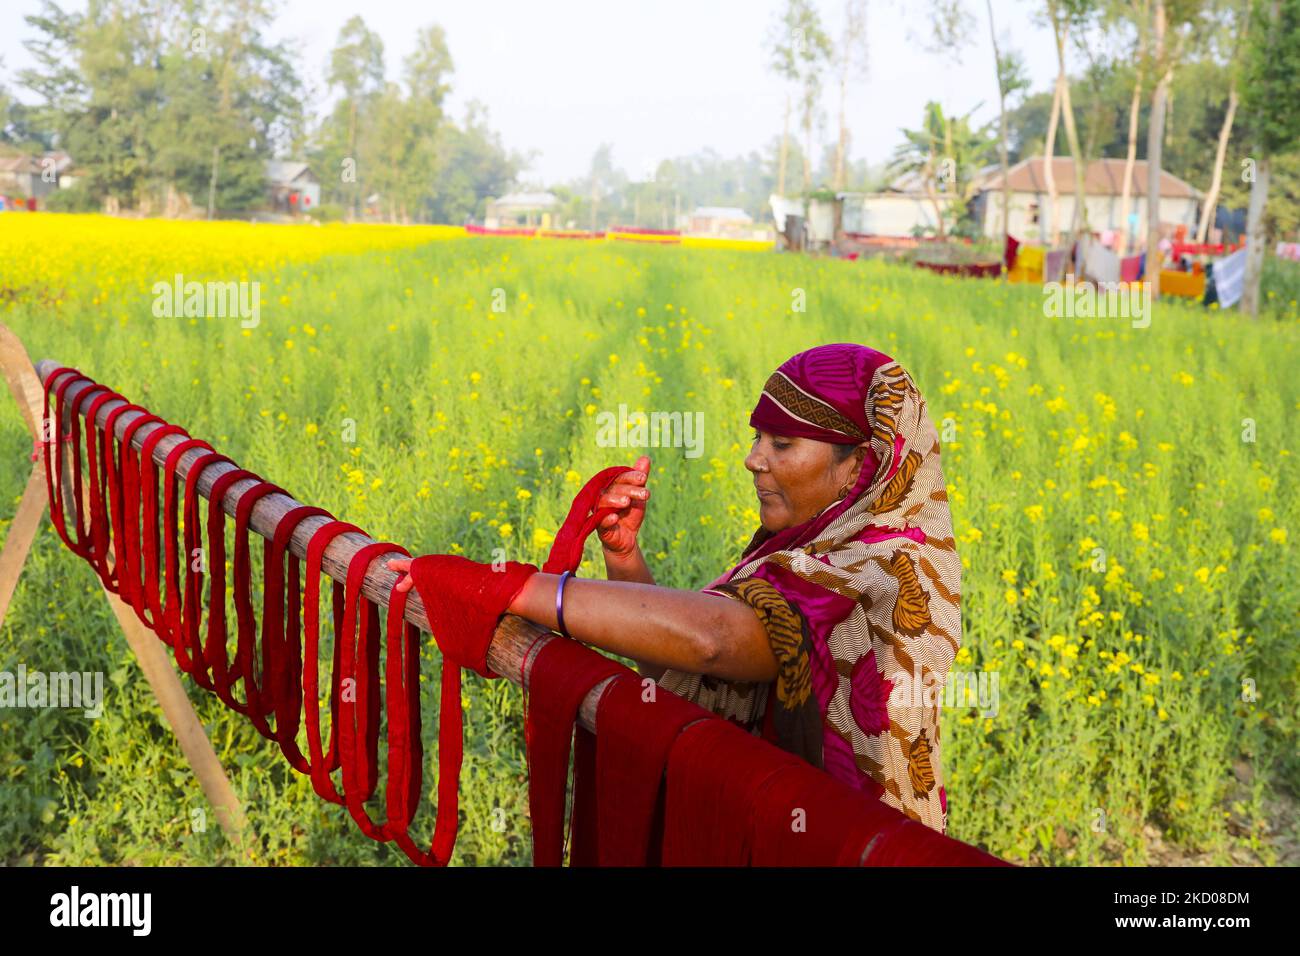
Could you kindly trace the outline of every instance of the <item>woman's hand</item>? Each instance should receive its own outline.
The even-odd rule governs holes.
[[[392,559],[386,562],[389,569],[395,571],[401,576],[395,588],[398,592],[407,593],[413,586],[414,582],[409,572],[413,559],[406,558],[404,559]]]
[[[632,468],[615,478],[598,499],[596,508],[613,507],[621,509],[616,513],[607,515],[595,530],[607,554],[612,557],[626,557],[631,555],[637,547],[637,536],[645,515],[645,509],[650,493],[647,485],[650,462],[649,456],[640,456]]]

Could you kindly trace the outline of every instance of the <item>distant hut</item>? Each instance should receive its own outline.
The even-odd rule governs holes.
[[[306,162],[296,161],[273,160],[266,163],[266,173],[272,206],[276,211],[296,214],[314,211],[320,204],[320,181]]]

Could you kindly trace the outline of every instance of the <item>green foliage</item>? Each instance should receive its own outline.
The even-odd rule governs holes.
[[[1250,112],[1261,109],[1277,125],[1289,123],[1297,108],[1293,92],[1295,71],[1292,62],[1298,43],[1283,44],[1269,34],[1252,25],[1243,43],[1243,2],[1202,9],[1206,5],[1188,1],[1171,10],[1169,21],[1187,32],[1183,56],[1174,73],[1162,155],[1163,168],[1204,191],[1211,181],[1217,140],[1224,121],[1234,76],[1241,99],[1229,140],[1219,203],[1233,209],[1246,207],[1250,185],[1242,181],[1240,160],[1255,153]],[[1108,44],[1108,34],[1081,44],[1089,58],[1086,70],[1071,78],[1071,89],[1085,157],[1123,158],[1127,152],[1129,111],[1137,69],[1131,7],[1121,4],[1106,22],[1119,47]],[[1300,226],[1300,182],[1295,173],[1300,153],[1293,145],[1274,155],[1265,230],[1277,238],[1294,235]],[[1008,116],[1011,162],[1043,153],[1052,97],[1051,90],[1029,94]],[[1145,64],[1144,93],[1139,105],[1136,159],[1146,159],[1152,66]],[[1068,154],[1064,129],[1058,126],[1055,155]],[[1255,18],[1271,12],[1270,0],[1253,3]]]
[[[325,198],[349,209],[352,219],[360,216],[370,196],[379,195],[376,213],[386,219],[405,222],[458,222],[482,212],[484,198],[502,193],[516,177],[522,162],[502,148],[498,138],[487,128],[481,107],[471,106],[462,128],[444,116],[443,106],[453,65],[443,28],[430,25],[417,31],[415,48],[404,62],[403,83],[384,82],[383,47],[378,35],[368,30],[360,17],[353,17],[343,28],[331,59],[330,84],[342,93],[332,113],[313,138],[311,155],[321,171]],[[342,175],[348,166],[355,176]]]
[[[933,198],[940,221],[940,235],[945,234],[957,223],[969,217],[968,203],[973,199],[977,174],[996,150],[996,142],[986,127],[976,130],[970,124],[971,111],[961,116],[946,116],[939,102],[931,101],[926,104],[923,126],[914,130],[902,129],[906,141],[895,149],[890,170],[896,174],[911,174],[918,178],[925,193]]]
[[[74,186],[57,190],[47,195],[42,201],[47,210],[53,212],[85,213],[99,211],[100,204],[85,185],[79,183]]]
[[[455,224],[483,217],[487,198],[503,195],[515,179],[522,164],[522,158],[508,152],[502,144],[498,135],[487,126],[485,109],[472,102],[467,108],[465,119],[459,126],[447,124],[438,143],[435,161],[440,172],[439,187],[436,193],[425,198],[423,207],[428,221]]]
[[[38,66],[22,72],[22,82],[42,98],[39,117],[86,174],[86,189],[98,202],[110,197],[126,208],[158,209],[169,186],[187,193],[202,207],[211,195],[217,209],[244,209],[265,197],[264,162],[290,141],[301,122],[299,85],[284,44],[269,44],[264,35],[272,16],[268,1],[255,0],[233,7],[210,0],[165,0],[161,4],[135,0],[112,4],[91,4],[84,13],[65,12],[51,0],[45,0],[41,12],[25,18],[37,36],[27,44]]]
[[[1150,824],[1183,851],[1257,847],[1265,798],[1296,782],[1300,652],[1293,635],[1300,501],[1295,484],[1298,318],[1250,326],[1243,318],[1161,299],[1147,330],[1117,320],[1045,318],[1038,288],[942,277],[883,263],[555,241],[457,240],[250,272],[278,297],[249,335],[230,319],[156,320],[147,291],[124,293],[115,270],[73,272],[61,307],[22,295],[3,311],[32,354],[75,365],[313,503],[417,552],[456,552],[484,561],[501,545],[512,559],[538,562],[584,477],[641,452],[596,446],[592,418],[598,408],[697,409],[707,412],[706,453],[694,460],[671,448],[653,449],[655,495],[641,544],[660,584],[696,589],[732,563],[756,526],[743,425],[762,381],[788,355],[820,342],[857,340],[891,353],[912,372],[945,439],[943,457],[962,568],[963,671],[999,675],[999,712],[987,721],[971,708],[944,708],[942,761],[954,835],[1014,859],[1056,864],[1142,863]],[[63,549],[47,525],[25,570],[0,638],[2,667],[103,669],[108,687],[105,718],[0,709],[0,860],[68,863],[238,863],[214,826],[194,833],[190,817],[206,806],[122,641],[90,570]],[[269,863],[399,865],[401,857],[361,836],[343,808],[321,802],[269,744],[208,693],[191,691]],[[530,857],[519,692],[511,683],[467,679],[467,747],[456,863],[521,864]],[[31,447],[13,403],[0,403],[0,452],[17,462]],[[437,714],[438,652],[424,647],[423,712]],[[26,475],[0,470],[0,500],[14,502]],[[1239,795],[1230,768],[1244,760],[1257,788]],[[427,775],[434,773],[435,718],[424,724]],[[807,289],[807,312],[790,312],[790,288]],[[1257,422],[1257,442],[1242,442],[1241,417]],[[340,440],[343,418],[357,422],[357,443]],[[491,311],[492,289],[506,291],[507,312]],[[427,838],[432,806],[423,803],[416,827]],[[594,545],[582,576],[603,573]],[[1242,700],[1242,677],[1256,681],[1257,700]]]
[[[322,222],[339,222],[345,217],[345,209],[340,205],[333,203],[323,203],[314,210],[314,217]]]
[[[1250,35],[1244,63],[1241,111],[1253,144],[1267,156],[1293,151],[1300,142],[1300,96],[1296,95],[1297,78],[1300,74],[1300,0],[1255,0]]]
[[[404,61],[402,83],[384,83],[383,44],[358,16],[345,23],[327,70],[328,85],[340,94],[329,117],[309,132],[302,112],[303,86],[288,48],[264,37],[272,18],[269,0],[230,5],[211,0],[129,0],[114,4],[92,4],[85,13],[67,12],[46,0],[41,12],[26,18],[37,34],[28,44],[38,65],[22,73],[22,81],[41,98],[38,127],[48,129],[86,174],[86,190],[98,203],[110,198],[124,208],[156,213],[175,192],[187,195],[200,210],[211,200],[217,212],[256,209],[268,204],[265,161],[292,151],[313,161],[322,185],[323,200],[346,208],[353,219],[362,216],[370,196],[379,195],[376,215],[399,221],[459,221],[482,212],[484,198],[507,190],[525,159],[506,151],[488,126],[482,108],[472,104],[461,127],[443,115],[453,65],[443,29],[435,24],[416,31],[416,47]],[[32,119],[0,93],[3,139],[30,136]]]

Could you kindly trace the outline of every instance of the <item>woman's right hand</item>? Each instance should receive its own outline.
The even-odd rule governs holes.
[[[631,555],[637,547],[637,536],[645,515],[645,509],[650,493],[647,486],[650,461],[649,456],[641,456],[631,469],[616,477],[598,499],[596,508],[613,507],[620,509],[617,513],[607,515],[601,522],[596,530],[607,555],[611,557],[626,557]]]

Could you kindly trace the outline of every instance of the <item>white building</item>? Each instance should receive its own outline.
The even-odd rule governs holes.
[[[938,219],[934,203],[922,192],[884,192],[880,193],[845,193],[840,196],[843,202],[842,228],[845,233],[898,237],[909,237],[918,233],[938,233]]]
[[[524,193],[524,192],[506,194],[498,199],[488,199],[484,223],[486,228],[534,227],[551,228],[554,216],[558,213],[559,201],[554,194],[547,192]]]
[[[694,235],[721,237],[752,233],[754,219],[742,209],[734,207],[699,206],[686,217],[684,223],[679,223],[679,228],[684,225],[684,231]]]
[[[1040,155],[1018,162],[1007,171],[1010,188],[1008,232],[1022,241],[1048,242],[1048,200],[1044,159]],[[1125,160],[1108,158],[1088,161],[1084,177],[1085,201],[1089,228],[1095,232],[1120,229]],[[1194,231],[1202,194],[1183,180],[1162,169],[1158,222],[1168,227],[1183,225]],[[983,234],[997,239],[1001,231],[1002,175],[996,167],[982,175],[973,208]],[[1055,230],[1062,235],[1070,231],[1075,207],[1075,187],[1073,163],[1069,157],[1055,157],[1052,166],[1056,192]],[[1147,230],[1147,195],[1148,169],[1144,159],[1134,163],[1130,186],[1129,231],[1145,237]]]

